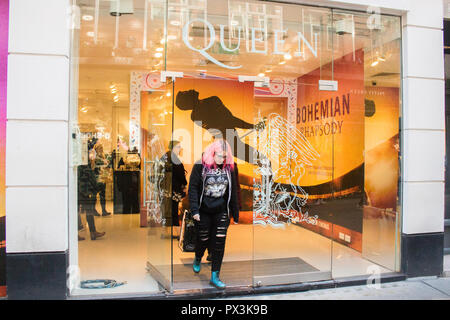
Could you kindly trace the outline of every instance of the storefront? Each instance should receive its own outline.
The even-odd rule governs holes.
[[[441,19],[439,28],[415,17],[422,5],[369,6],[348,1],[339,6],[330,1],[308,3],[222,0],[123,0],[119,1],[77,0],[69,6],[50,2],[56,13],[65,9],[66,31],[35,52],[28,52],[21,31],[10,32],[9,64],[15,72],[8,79],[8,118],[6,164],[7,267],[8,295],[16,298],[33,280],[19,273],[32,264],[42,279],[52,279],[56,290],[41,289],[47,297],[84,298],[91,295],[128,296],[175,296],[216,292],[209,282],[210,264],[204,259],[201,273],[192,272],[193,255],[179,239],[189,202],[186,196],[178,203],[178,222],[172,218],[172,169],[163,162],[164,156],[174,144],[181,148],[180,157],[188,182],[192,168],[210,142],[222,138],[230,143],[238,170],[240,218],[229,225],[221,277],[227,284],[226,292],[246,292],[297,284],[334,284],[357,280],[367,282],[441,273],[442,259],[443,185],[443,131],[438,123],[419,117],[423,112],[413,100],[423,85],[439,93],[444,82],[432,68],[425,71],[418,67],[416,32],[432,33],[419,41],[432,41],[442,34],[442,7],[434,6],[433,14]],[[58,89],[35,90],[41,109],[30,115],[24,95],[19,96],[18,78],[30,70]],[[39,172],[31,179],[16,170],[25,160],[13,161],[28,145],[35,154]],[[12,25],[29,17],[21,12],[21,5],[39,11],[35,2],[22,0],[11,6]],[[97,215],[92,217],[82,201],[93,178],[97,187],[94,196]],[[114,279],[120,286],[93,290],[83,286],[85,280]],[[423,205],[416,207],[418,194],[437,204],[426,218],[420,216]],[[437,119],[445,107],[431,98],[434,108],[426,113]],[[34,210],[36,215],[31,229],[20,223]],[[29,203],[21,201],[27,194],[36,201]],[[39,152],[44,147],[50,154]]]

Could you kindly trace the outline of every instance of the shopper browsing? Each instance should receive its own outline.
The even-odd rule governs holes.
[[[95,211],[96,195],[98,191],[98,186],[94,171],[96,154],[92,143],[88,145],[89,159],[89,164],[85,165],[80,165],[78,168],[78,200],[81,211],[86,213],[86,218],[89,228],[91,240],[95,240],[105,235],[105,232],[97,232],[95,224],[94,215]]]
[[[172,191],[171,196],[171,216],[167,216],[167,220],[172,222],[167,224],[173,226],[173,230],[172,230],[174,238],[179,238],[179,228],[180,226],[178,213],[179,211],[179,204],[186,195],[186,188],[187,184],[186,175],[186,171],[182,162],[181,161],[180,156],[182,151],[182,147],[180,141],[171,140],[168,147],[169,151],[166,152],[161,159],[166,165],[166,168],[170,168],[169,172],[171,177],[171,187]]]
[[[229,145],[224,139],[218,139],[208,146],[204,152],[201,161],[195,164],[191,173],[188,193],[190,206],[197,230],[197,237],[193,269],[195,273],[200,272],[201,266],[201,260],[208,245],[211,250],[212,259],[210,283],[218,289],[223,289],[227,286],[219,279],[219,275],[224,255],[226,237],[228,227],[230,223],[230,216],[237,223],[239,219],[239,214],[236,178],[232,153]]]

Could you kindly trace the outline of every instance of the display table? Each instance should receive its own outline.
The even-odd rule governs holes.
[[[140,213],[140,170],[125,170],[121,171],[119,170],[113,172],[114,192],[114,214],[123,214]]]

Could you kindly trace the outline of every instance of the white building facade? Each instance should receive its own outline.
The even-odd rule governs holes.
[[[253,82],[238,82],[238,76],[257,76],[252,90],[265,89],[258,84],[267,76],[273,83],[276,78],[266,70],[248,68],[245,73],[240,74],[238,69],[226,68],[253,63],[244,56],[244,39],[237,55],[243,56],[242,60],[224,59],[219,45],[210,46],[211,30],[215,30],[216,43],[220,43],[221,31],[219,24],[227,25],[226,17],[232,21],[232,1],[228,3],[228,7],[222,11],[210,1],[209,5],[205,2],[206,13],[198,13],[200,9],[192,9],[188,6],[179,10],[197,10],[190,22],[193,31],[195,24],[192,19],[196,18],[201,25],[200,29],[208,35],[203,45],[204,51],[193,45],[191,49],[186,43],[193,43],[197,40],[186,37],[197,37],[189,32],[184,39],[166,40],[173,29],[169,29],[171,18],[170,13],[171,7],[186,1],[136,1],[131,1],[133,13],[128,15],[124,13],[125,7],[120,8],[123,14],[114,16],[109,14],[114,11],[111,6],[105,17],[109,15],[111,20],[102,20],[104,1],[34,0],[11,0],[9,6],[8,73],[7,86],[6,167],[6,240],[7,266],[6,270],[7,290],[9,299],[34,298],[45,298],[68,299],[92,293],[87,289],[80,288],[80,280],[114,277],[118,280],[127,280],[129,284],[111,289],[104,289],[101,294],[133,296],[142,294],[155,297],[177,295],[177,289],[183,289],[187,287],[177,287],[181,276],[177,275],[176,256],[180,255],[180,261],[194,257],[187,252],[177,253],[179,249],[176,241],[168,243],[161,240],[148,240],[153,226],[142,213],[145,189],[144,180],[148,181],[145,170],[144,147],[145,136],[143,120],[145,116],[144,105],[146,96],[138,90],[140,102],[137,106],[137,112],[133,114],[133,80],[138,82],[156,73],[156,81],[161,81],[161,71],[183,72],[183,80],[177,79],[173,82],[167,81],[162,90],[172,92],[172,97],[167,95],[164,99],[173,99],[178,90],[188,90],[190,78],[195,83],[195,91],[210,90],[215,86],[196,81],[196,77],[189,74],[194,71],[175,67],[183,64],[175,50],[182,50],[186,55],[196,55],[197,59],[210,60],[201,67],[203,73],[212,74],[222,80],[231,78],[236,84]],[[267,1],[252,1],[251,4],[284,9],[284,14],[291,8],[302,8],[313,17],[330,13],[332,26],[336,29],[342,28],[345,33],[345,17],[343,26],[337,24],[339,14],[344,17],[354,16],[355,21],[359,15],[377,22],[379,16],[399,22],[400,45],[398,53],[398,62],[393,82],[397,81],[398,97],[397,111],[399,116],[397,124],[398,136],[398,174],[397,207],[392,210],[399,213],[391,220],[380,220],[376,222],[375,243],[392,236],[394,240],[386,252],[374,250],[370,253],[365,252],[371,244],[365,231],[368,224],[367,213],[361,208],[359,225],[355,227],[335,220],[338,213],[328,219],[318,211],[318,217],[315,223],[329,224],[335,232],[326,233],[310,226],[297,225],[295,231],[290,230],[292,226],[299,222],[290,216],[281,223],[286,224],[282,229],[267,225],[262,232],[254,222],[239,226],[252,228],[250,233],[238,231],[236,226],[230,226],[228,245],[225,255],[229,257],[236,253],[237,261],[252,261],[250,280],[240,279],[235,287],[252,287],[256,293],[258,288],[274,285],[296,284],[300,286],[306,283],[317,282],[320,288],[321,281],[333,279],[336,286],[357,277],[364,283],[375,272],[383,271],[377,274],[382,278],[394,280],[420,276],[440,276],[443,271],[444,218],[445,152],[445,88],[443,35],[444,7],[441,0],[425,1],[416,0],[402,1],[367,0],[349,1],[297,1],[293,0],[274,3]],[[89,90],[100,90],[94,80],[101,79],[102,65],[111,72],[105,72],[106,83],[117,83],[118,90],[125,93],[126,97],[120,96],[120,101],[115,105],[123,104],[124,123],[129,124],[126,135],[121,127],[106,129],[113,137],[113,150],[119,149],[118,144],[124,142],[130,150],[136,145],[141,157],[141,162],[139,171],[140,183],[139,201],[142,207],[133,215],[119,214],[114,201],[119,195],[115,193],[115,183],[120,183],[119,173],[114,172],[111,190],[106,183],[107,211],[113,212],[113,217],[95,217],[98,230],[107,232],[104,238],[93,241],[89,239],[89,233],[85,235],[78,233],[78,214],[79,206],[77,200],[79,185],[78,176],[79,166],[87,163],[76,150],[83,150],[83,139],[77,140],[77,134],[100,132],[82,127],[87,123],[85,114],[80,110],[83,106],[100,105],[99,94],[109,94],[96,91],[97,98],[89,96]],[[145,255],[162,257],[174,268],[168,273],[157,263],[149,263],[150,259],[130,263],[137,263],[142,270],[147,266],[149,272],[142,272],[141,278],[150,277],[152,281],[163,286],[166,290],[131,287],[134,279],[132,274],[138,272],[123,267],[123,271],[100,274],[85,270],[91,268],[102,268],[99,264],[90,265],[88,261],[96,252],[117,251],[117,264],[124,263],[128,259],[135,259],[119,253],[121,249],[119,243],[127,242],[121,237],[121,232],[132,232],[126,238],[132,237],[137,242],[127,244],[128,248],[142,241]],[[359,54],[359,48],[348,49],[345,45],[350,45],[352,41],[342,40],[341,55],[327,60],[321,42],[318,48],[314,46],[314,37],[310,38],[300,27],[295,34],[304,36],[306,41],[297,40],[300,46],[294,50],[294,60],[296,52],[305,54],[305,49],[313,61],[320,60],[321,72],[318,79],[336,81],[338,87],[336,95],[340,95],[346,86],[354,90],[368,90],[368,84],[374,84],[372,89],[376,90],[376,81],[367,78],[369,66],[361,66],[364,70],[361,80],[361,87],[352,83],[356,79],[339,76],[339,63],[345,60],[345,56]],[[299,67],[296,85],[295,103],[286,102],[286,121],[291,124],[295,122],[297,115],[296,129],[308,138],[307,129],[301,129],[302,119],[302,107],[308,105],[308,95],[318,94],[310,101],[324,101],[335,91],[323,90],[318,86],[315,94],[308,91],[308,85],[300,85],[301,80],[317,85],[316,78],[302,78],[304,74],[314,76],[315,67],[305,70]],[[267,36],[269,54],[261,54],[261,59],[278,58],[277,50],[286,54],[282,49],[284,39],[288,43],[291,31],[283,31],[294,28],[286,19],[284,25],[278,27],[274,18],[268,26],[274,28],[268,37],[263,31],[265,27],[250,27],[246,44],[251,54],[267,50],[262,44]],[[152,45],[162,47],[165,60],[161,68],[156,70],[150,65],[154,61],[133,64],[137,56],[146,52],[142,50],[134,56],[120,53],[122,49],[142,48],[142,39],[134,36],[125,26],[127,20],[118,20],[136,16],[136,21],[129,21],[130,25],[145,31],[150,40],[152,32],[160,27],[166,39],[165,43],[148,42],[148,55],[154,55]],[[290,258],[297,250],[301,251],[298,257],[315,269],[316,278],[305,271],[299,272],[297,277],[291,279],[282,274],[262,274],[265,267],[255,267],[257,258],[281,260]],[[343,263],[340,257],[370,261],[369,263],[352,260],[361,265],[361,270],[352,274],[347,274],[339,269],[339,264]],[[101,50],[107,47],[106,42],[107,37],[102,38],[102,33],[110,33],[112,41],[117,40],[116,56],[93,54],[90,50]],[[265,251],[271,246],[264,243],[264,249],[258,245],[264,238],[277,239],[278,231],[282,237],[289,233],[286,243],[279,244],[277,253]],[[308,209],[312,217],[315,211],[313,203],[332,202],[325,197],[319,196],[311,188],[303,187],[309,195],[310,205]],[[253,252],[235,249],[240,246],[234,242],[236,238],[252,241]],[[381,36],[373,41],[368,40],[364,49],[364,56],[371,60],[376,51],[366,49],[377,44],[377,39],[383,42]],[[151,26],[157,19],[144,18],[154,15],[165,15],[156,8],[165,8],[169,13],[158,26]],[[297,249],[306,242],[320,234],[324,237],[323,244],[317,239],[316,246],[307,244],[302,250]],[[112,124],[121,122],[118,111],[113,106]],[[178,35],[183,36],[182,26],[189,25],[188,20],[180,19],[181,25],[171,25],[180,29]],[[310,251],[319,252],[323,259],[316,264],[313,255],[307,256]],[[280,69],[278,78],[286,79],[293,72]],[[177,124],[181,127],[184,120],[173,119],[172,132]],[[247,88],[233,88],[245,97]],[[335,77],[326,75],[329,62],[333,66],[329,75],[336,73]],[[148,88],[139,90],[149,92],[149,99],[154,96],[154,92]],[[229,50],[237,43],[224,41]],[[291,252],[285,256],[277,255],[282,249]],[[172,41],[178,41],[180,46],[170,48]],[[301,230],[307,230],[313,234],[296,234]],[[333,165],[338,166],[338,157],[335,153]],[[100,108],[99,118],[108,116]],[[324,29],[320,29],[319,38],[324,39]],[[239,171],[245,173],[247,164],[243,164]],[[134,142],[132,129],[138,127]],[[114,244],[108,244],[115,236],[119,237]],[[350,29],[348,37],[354,36],[355,30]],[[367,127],[360,130],[368,137]],[[363,179],[363,185],[368,188],[368,181]],[[159,241],[157,250],[151,245]],[[77,240],[77,233],[86,240]],[[316,146],[317,151],[323,150],[322,156],[327,152]],[[384,80],[383,75],[378,78],[381,84]],[[304,113],[308,117],[309,110],[307,106]],[[142,82],[139,86],[146,86],[149,82]],[[186,65],[190,65],[193,60],[186,60]],[[124,137],[122,142],[118,137],[121,133]],[[356,238],[362,236],[359,246]],[[270,235],[263,233],[272,228]],[[82,16],[91,16],[87,20],[83,20]],[[390,47],[386,39],[384,48]],[[304,214],[300,218],[305,217],[303,209],[296,208]],[[124,220],[132,217],[136,216],[136,220]],[[95,34],[83,35],[92,30]],[[91,41],[95,44],[87,44],[82,41]],[[379,267],[370,270],[371,264]],[[341,112],[345,112],[343,100]],[[286,87],[293,83],[283,82]],[[86,24],[98,21],[97,25]],[[369,169],[365,166],[366,178]],[[337,171],[333,178],[340,177]],[[125,81],[116,80],[123,76]],[[240,1],[243,7],[247,1]],[[39,287],[35,286],[36,281],[40,282]],[[367,38],[371,29],[367,28]],[[132,62],[123,63],[128,58]],[[172,116],[176,117],[176,107]],[[392,72],[386,69],[380,72]],[[255,180],[251,180],[249,189]],[[155,234],[160,238],[159,230]],[[141,239],[137,234],[144,234]],[[157,254],[150,251],[159,250]],[[245,110],[241,117],[245,118]],[[108,58],[115,59],[112,63]],[[202,0],[197,5],[202,6]],[[314,50],[319,52],[314,56]],[[120,76],[120,70],[125,70]],[[347,139],[353,139],[350,134]],[[232,262],[225,259],[224,269],[227,261]],[[224,37],[230,36],[225,32]],[[288,35],[283,39],[282,34]],[[148,101],[149,106],[154,102]],[[276,16],[277,11],[271,13]],[[119,25],[124,29],[117,29]],[[266,101],[261,98],[260,103]],[[82,146],[78,148],[78,141]],[[124,33],[125,28],[129,34]],[[391,225],[385,223],[391,221]]]

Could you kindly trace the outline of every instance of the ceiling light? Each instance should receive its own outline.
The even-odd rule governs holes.
[[[278,63],[281,65],[282,65],[286,63],[286,61],[284,60]]]
[[[168,97],[172,96],[171,95],[171,92],[167,92],[166,95]]]
[[[83,107],[79,110],[84,113],[86,113],[88,110],[88,108],[84,106],[85,107]]]
[[[376,67],[374,66],[378,65],[379,61],[378,60],[376,60],[374,61],[373,62],[371,65],[372,67]]]
[[[86,33],[88,37],[94,37],[95,35],[93,31],[90,31]]]
[[[164,49],[165,48],[159,47],[155,50],[158,52],[162,52]]]
[[[171,21],[170,20],[170,24],[174,26],[179,26],[181,23],[179,21],[175,20]]]
[[[292,55],[290,53],[286,53],[284,56],[285,59],[288,60],[292,59]]]
[[[153,55],[157,58],[163,57],[162,56],[163,54],[159,52],[157,53],[156,53]]]
[[[161,123],[154,123],[151,125],[156,126],[164,126],[167,124]]]
[[[84,21],[91,21],[93,20],[93,16],[91,15],[83,15],[82,18]]]
[[[261,72],[261,73],[258,74],[258,77],[264,77],[265,75],[265,74]]]
[[[380,56],[378,59],[378,60],[383,62],[387,60],[386,59],[384,56]]]

